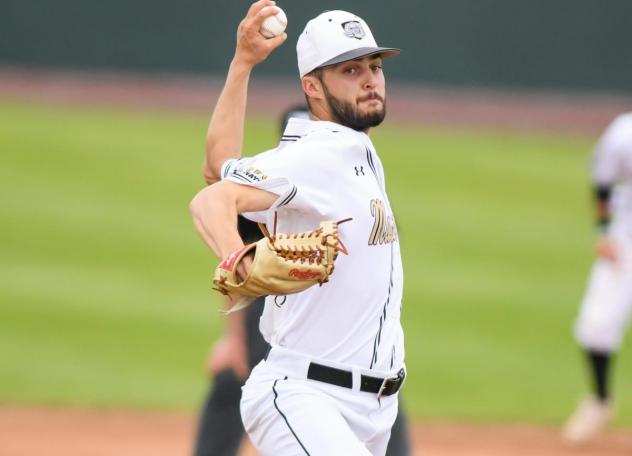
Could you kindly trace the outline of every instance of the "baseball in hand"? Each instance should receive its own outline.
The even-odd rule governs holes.
[[[260,31],[261,35],[268,39],[272,38],[279,35],[285,31],[287,24],[287,19],[286,15],[282,9],[277,6],[278,11],[275,15],[269,16],[264,20],[261,26]],[[267,8],[274,8],[269,6],[264,8],[264,10]]]

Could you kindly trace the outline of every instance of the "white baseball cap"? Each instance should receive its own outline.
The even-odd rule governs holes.
[[[299,72],[301,78],[314,69],[374,54],[380,54],[384,57],[398,55],[401,51],[396,48],[378,47],[376,42],[366,22],[354,14],[340,10],[335,10],[324,12],[307,23],[297,42],[297,56]]]

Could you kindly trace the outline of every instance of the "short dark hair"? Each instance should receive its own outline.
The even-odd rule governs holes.
[[[320,80],[322,80],[322,76],[324,71],[324,67],[318,67],[313,70],[305,75],[306,76],[310,76],[315,77]]]

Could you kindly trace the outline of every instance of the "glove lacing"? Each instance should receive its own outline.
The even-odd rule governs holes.
[[[327,261],[331,264],[327,275],[321,283],[328,282],[328,276],[333,270],[333,263],[339,252],[348,255],[348,250],[339,237],[338,226],[343,223],[353,219],[349,218],[336,222],[322,222],[318,228],[310,231],[298,233],[276,233],[277,223],[277,214],[275,211],[274,226],[274,234],[271,236],[265,225],[259,224],[260,228],[269,241],[273,249],[277,254],[286,260],[294,262],[298,264],[316,264],[321,265]],[[331,258],[327,258],[327,251],[329,247],[333,249]]]

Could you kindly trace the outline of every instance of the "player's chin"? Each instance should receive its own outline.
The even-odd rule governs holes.
[[[372,104],[369,106],[363,106],[359,107],[359,111],[363,117],[385,117],[385,108],[382,102],[378,101],[378,104]]]

